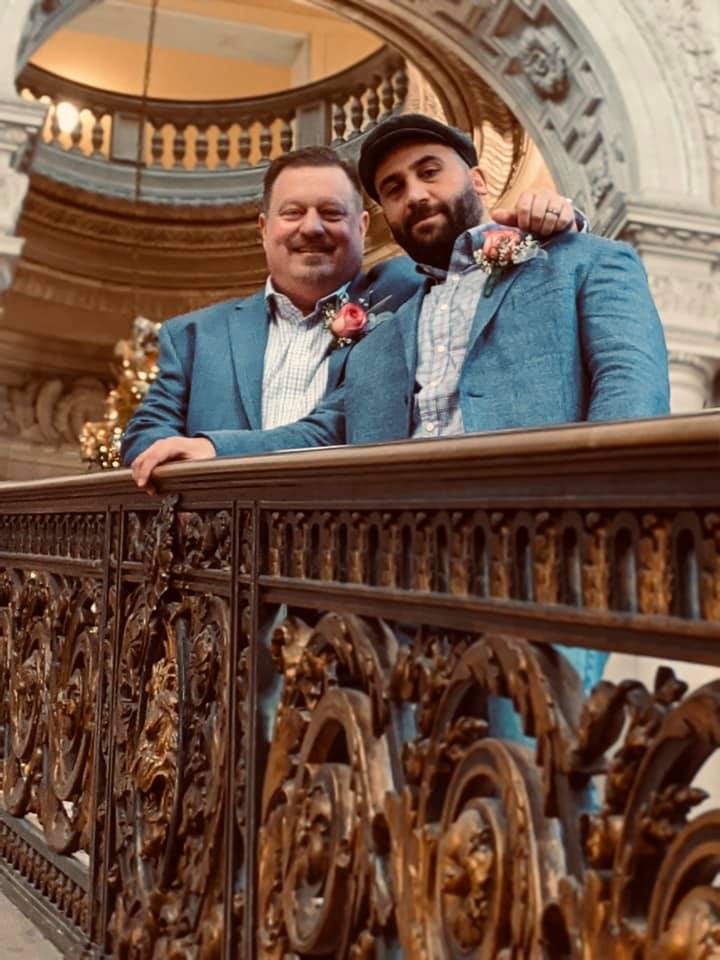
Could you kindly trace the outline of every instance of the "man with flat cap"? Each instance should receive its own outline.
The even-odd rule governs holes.
[[[418,264],[425,279],[417,293],[391,318],[379,324],[348,351],[340,386],[305,419],[272,430],[228,432],[218,439],[226,456],[341,443],[370,443],[584,421],[608,421],[669,413],[669,384],[664,336],[641,263],[631,246],[567,230],[542,243],[490,223],[484,200],[488,191],[472,141],[461,132],[424,116],[408,114],[380,123],[365,141],[358,168],[365,190],[380,204],[395,239]],[[599,679],[606,656],[592,651],[565,650],[587,690]]]

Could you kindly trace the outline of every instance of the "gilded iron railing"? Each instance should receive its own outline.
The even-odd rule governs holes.
[[[3,742],[0,866],[2,886],[72,955],[148,958],[486,958],[695,958],[716,956],[720,930],[720,809],[703,801],[695,775],[720,744],[720,455],[718,414],[685,418],[291,454],[162,468],[155,500],[134,491],[125,473],[0,487],[0,640]],[[690,694],[665,666],[650,690],[634,679],[601,683],[584,702],[578,679],[551,642],[706,663],[707,684]],[[499,738],[488,704],[509,697],[530,740]]]
[[[329,144],[354,156],[357,138],[389,114],[402,109],[409,85],[403,57],[385,46],[353,66],[324,79],[291,90],[254,98],[208,101],[175,101],[152,98],[142,105],[140,98],[86,86],[29,64],[18,79],[18,88],[25,96],[49,103],[49,110],[34,168],[48,176],[102,192],[132,195],[138,156],[139,126],[145,116],[141,149],[144,199],[197,204],[231,199],[236,202],[257,189],[269,159],[306,144]],[[62,111],[69,109],[71,129],[64,128]]]

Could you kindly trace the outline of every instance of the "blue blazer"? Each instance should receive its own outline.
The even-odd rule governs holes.
[[[545,245],[549,255],[507,269],[489,297],[480,296],[459,381],[460,401],[465,433],[581,421],[605,421],[661,415],[669,412],[669,386],[666,348],[661,324],[650,293],[643,265],[631,246],[586,234],[562,234]],[[294,424],[261,432],[209,434],[220,455],[228,456],[337,443],[375,443],[407,438],[411,434],[416,370],[418,321],[426,288],[421,289],[394,316],[377,327],[345,356],[343,382],[309,416]]]
[[[261,395],[268,324],[264,291],[247,298],[225,301],[168,321],[162,325],[159,337],[159,375],[126,428],[121,447],[123,462],[127,465],[156,440],[177,435],[190,436],[219,434],[261,430]],[[388,298],[381,309],[394,311],[414,293],[422,282],[411,260],[403,257],[386,262],[355,278],[348,291],[351,302],[366,299],[372,304]],[[337,385],[349,348],[334,350],[330,355],[327,392],[331,393]]]

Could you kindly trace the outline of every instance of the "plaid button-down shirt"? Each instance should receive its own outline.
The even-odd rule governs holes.
[[[462,414],[459,405],[459,382],[472,324],[486,276],[474,259],[474,252],[482,246],[485,228],[480,226],[464,232],[456,242],[447,272],[426,265],[419,268],[436,282],[423,299],[418,328],[418,349],[412,438],[456,435],[463,432]]]
[[[306,316],[284,295],[275,290],[268,276],[265,293],[268,305],[269,327],[265,353],[262,392],[262,428],[267,429],[291,423],[309,414],[321,399],[327,389],[328,367],[332,338],[324,324],[322,316],[322,306],[348,289],[348,283],[332,294],[318,301],[313,312]]]

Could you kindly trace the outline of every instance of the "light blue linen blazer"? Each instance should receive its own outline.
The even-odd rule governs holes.
[[[548,254],[507,269],[490,296],[480,296],[459,383],[460,403],[465,433],[540,426],[580,421],[609,421],[655,416],[670,412],[667,355],[662,326],[650,293],[644,268],[632,246],[587,234],[565,233],[545,244]],[[411,436],[417,354],[418,320],[427,286],[423,287],[391,318],[381,324],[343,356],[344,371],[338,387],[309,416],[294,424],[262,432],[202,431],[214,442],[219,456],[235,456],[302,447],[344,443],[379,443]]]

